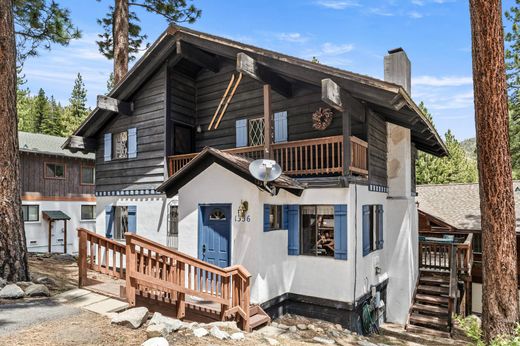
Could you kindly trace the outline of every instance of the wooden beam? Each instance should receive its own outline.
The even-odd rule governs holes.
[[[343,170],[342,175],[348,178],[350,175],[351,153],[351,143],[350,139],[352,126],[351,125],[352,112],[350,107],[344,107],[342,114],[342,123],[343,145]],[[340,97],[340,101],[342,105],[348,102],[348,100],[353,98],[341,89],[339,95]]]
[[[52,237],[52,220],[50,219],[48,219],[48,253],[51,253],[52,247],[51,249],[52,243],[51,239]]]
[[[340,112],[344,112],[344,105],[341,98],[341,90],[340,86],[331,79],[327,78],[321,80],[322,92],[322,101],[326,103]]]
[[[271,87],[268,83],[263,86],[264,111],[264,159],[272,159],[273,155],[272,154],[271,145],[272,135],[271,137],[272,131],[272,120],[271,122],[272,113],[271,106],[272,108],[271,93]]]
[[[219,60],[217,56],[206,52],[188,43],[178,40],[176,44],[176,50],[178,54],[190,61],[215,73],[219,72],[220,68],[220,64]]]
[[[292,84],[267,67],[257,62],[256,60],[244,53],[237,53],[237,71],[242,73],[265,84],[269,84],[274,91],[287,98],[292,97]]]
[[[100,109],[109,111],[129,116],[133,114],[133,103],[129,102],[122,101],[117,99],[102,95],[97,95],[97,107]]]
[[[67,220],[63,220],[64,224],[64,254],[68,253],[67,252]],[[108,262],[108,258],[107,261]],[[107,264],[108,267],[108,263]]]
[[[70,149],[71,151],[75,151],[92,152],[96,150],[97,144],[95,139],[93,138],[84,137],[72,135],[68,138],[68,143],[66,143],[66,148]]]

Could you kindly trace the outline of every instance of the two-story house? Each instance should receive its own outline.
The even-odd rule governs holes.
[[[252,275],[251,301],[259,304],[273,316],[289,312],[332,320],[360,331],[362,310],[368,304],[386,312],[386,320],[405,324],[417,279],[417,212],[415,202],[414,161],[418,150],[441,156],[446,154],[446,146],[410,96],[411,63],[402,49],[390,50],[384,61],[385,81],[322,65],[185,28],[170,27],[135,65],[125,78],[106,96],[98,97],[98,106],[65,145],[70,149],[96,153],[97,232],[122,241],[125,232],[134,232],[221,267],[237,264],[245,266]],[[265,158],[276,160],[284,174],[267,184],[254,178],[248,169],[252,159]]]
[[[19,132],[19,142],[22,191],[22,209],[28,252],[56,252],[77,253],[78,245],[76,228],[81,227],[91,228],[95,226],[96,212],[96,202],[94,193],[95,173],[94,154],[72,153],[61,148],[65,138],[47,135],[23,132]]]

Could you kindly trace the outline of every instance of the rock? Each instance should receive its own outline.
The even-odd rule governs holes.
[[[272,326],[274,327],[278,327],[279,324],[276,322],[272,322],[271,325]]]
[[[19,281],[21,282],[16,282],[16,285],[20,287],[20,288],[24,290],[30,286],[34,284],[33,283],[29,281]]]
[[[7,286],[7,280],[6,280],[2,278],[0,278],[0,288],[3,288],[6,284]]]
[[[279,342],[275,339],[267,337],[264,338],[267,343],[272,346],[280,345],[279,344]]]
[[[289,326],[282,323],[278,323],[276,327],[284,330],[288,330],[290,328]]]
[[[313,340],[321,344],[327,345],[331,345],[335,344],[335,341],[332,339],[330,339],[322,337],[314,337]]]
[[[231,334],[230,339],[232,340],[239,341],[244,339],[245,337],[244,333],[240,332],[236,332],[236,333]]]
[[[160,323],[158,324],[152,324],[148,326],[146,330],[147,336],[149,338],[160,337],[164,337],[168,335],[169,333],[167,328],[164,324]]]
[[[315,330],[316,333],[323,333],[324,332],[323,328],[319,327],[318,326]]]
[[[344,334],[349,335],[353,333],[348,329],[345,328],[343,331]]]
[[[342,325],[338,324],[335,324],[334,327],[339,331],[343,331],[343,329]]]
[[[24,297],[25,293],[24,292],[18,285],[14,284],[8,284],[0,290],[0,298],[11,299],[18,299]]]
[[[214,337],[220,339],[220,340],[229,339],[230,337],[228,333],[221,330],[216,326],[213,326],[210,330],[210,334]]]
[[[307,324],[307,329],[313,331],[317,330],[316,329],[316,328],[313,324],[309,324],[308,326]]]
[[[360,342],[359,340],[357,344],[360,346],[377,346],[377,345],[368,341],[362,340]]]
[[[31,285],[25,289],[25,295],[31,297],[46,297],[50,296],[50,293],[48,289],[45,285],[41,284],[33,284]]]
[[[165,326],[168,334],[172,332],[176,331],[184,327],[185,323],[177,319],[170,318],[163,315],[161,313],[155,312],[152,317],[149,323],[149,325],[161,325],[161,324]]]
[[[329,331],[329,332],[331,336],[336,338],[340,337],[340,333],[336,330],[333,330]]]
[[[57,285],[55,280],[49,277],[43,276],[41,277],[39,277],[34,280],[33,279],[34,283],[47,285],[48,286],[55,286]]]
[[[130,327],[136,329],[140,327],[146,320],[148,316],[148,309],[145,307],[136,307],[138,308],[133,308],[122,312],[118,314],[112,318],[111,323]]]
[[[277,327],[269,326],[266,326],[258,330],[259,333],[266,337],[276,337],[286,332],[286,330]]]
[[[169,346],[169,342],[163,337],[155,337],[148,339],[148,340],[141,344],[141,346]]]
[[[307,329],[307,325],[303,324],[297,324],[296,327],[300,330],[305,330]]]
[[[295,326],[290,326],[289,328],[289,332],[293,333],[297,331],[297,327]]]
[[[209,332],[205,329],[200,327],[198,328],[193,329],[193,335],[199,338],[203,337],[209,334]]]
[[[237,325],[237,322],[235,321],[219,321],[215,322],[212,322],[207,325],[211,327],[215,326],[219,328],[229,329],[232,330],[236,331],[240,331],[240,330]]]

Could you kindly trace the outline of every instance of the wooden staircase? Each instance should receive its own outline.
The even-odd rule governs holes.
[[[79,278],[79,288],[87,284],[87,271],[90,270],[127,281],[123,289],[125,298],[132,307],[138,304],[159,305],[178,318],[183,320],[190,311],[214,320],[224,320],[233,319],[237,321],[243,330],[249,331],[270,322],[270,318],[260,306],[250,304],[250,274],[243,266],[237,265],[225,268],[221,268],[169,248],[140,236],[130,233],[125,233],[126,245],[79,227],[79,254],[78,258]],[[189,297],[198,298],[209,304],[204,307],[197,306]]]

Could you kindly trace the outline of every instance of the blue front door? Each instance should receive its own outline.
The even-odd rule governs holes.
[[[222,267],[226,267],[230,265],[230,246],[231,224],[231,205],[209,205],[201,206],[200,210],[201,216],[201,220],[199,236],[199,258],[209,263]]]

